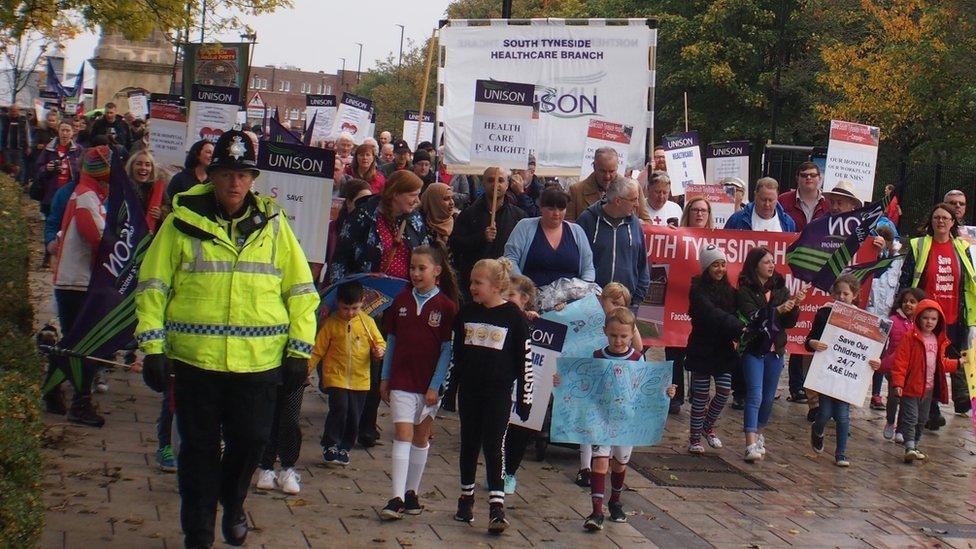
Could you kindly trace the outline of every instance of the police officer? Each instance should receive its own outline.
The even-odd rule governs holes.
[[[228,131],[218,139],[208,171],[209,181],[174,197],[172,214],[165,219],[142,263],[136,297],[138,324],[135,335],[145,355],[143,375],[147,385],[157,391],[165,390],[171,373],[174,377],[176,416],[182,443],[178,458],[178,476],[181,499],[181,522],[187,547],[210,547],[213,543],[217,500],[223,506],[222,531],[226,543],[242,546],[249,531],[243,505],[251,479],[269,437],[278,386],[286,393],[299,388],[307,379],[307,364],[315,334],[315,311],[320,301],[304,254],[286,218],[274,201],[251,193],[251,185],[258,175],[255,145],[242,131]],[[226,444],[221,454],[220,439]]]

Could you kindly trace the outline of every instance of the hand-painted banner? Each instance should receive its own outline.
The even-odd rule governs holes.
[[[551,311],[532,322],[531,344],[534,378],[534,403],[541,403],[532,406],[528,420],[523,421],[513,412],[510,419],[511,423],[534,430],[542,429],[552,390],[552,378],[556,371],[556,361],[560,356],[575,357],[591,357],[594,350],[603,347],[606,343],[606,337],[604,333],[605,316],[597,297],[592,295],[569,304],[561,311]]]
[[[803,282],[794,278],[786,261],[786,249],[798,237],[798,233],[784,233],[657,227],[644,226],[651,282],[645,301],[640,305],[638,316],[641,333],[645,335],[645,344],[672,347],[685,347],[691,330],[689,311],[689,295],[691,278],[700,274],[699,251],[708,244],[715,244],[724,251],[728,259],[728,279],[736,286],[741,268],[749,249],[765,245],[774,255],[777,271],[784,276],[792,293],[798,290]],[[826,293],[812,288],[801,305],[799,319],[795,327],[788,330],[788,352],[795,354],[811,354],[802,346],[816,311],[831,299]]]
[[[644,362],[600,359],[560,358],[557,363],[561,383],[554,389],[554,401],[549,440],[556,442],[568,442],[584,444],[630,446],[652,446],[661,441],[670,401],[666,393],[672,377],[672,362]]]

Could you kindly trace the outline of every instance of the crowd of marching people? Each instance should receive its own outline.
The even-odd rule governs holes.
[[[327,466],[343,468],[355,460],[355,446],[370,447],[380,438],[376,412],[383,402],[390,410],[390,497],[379,515],[388,521],[423,512],[422,477],[431,445],[431,424],[442,410],[457,412],[460,422],[459,444],[459,492],[456,521],[474,521],[478,457],[483,454],[488,490],[488,530],[497,534],[506,528],[504,497],[516,491],[519,465],[531,439],[547,435],[509,424],[511,411],[524,420],[532,407],[550,404],[533,397],[534,379],[529,340],[531,321],[569,300],[540,306],[539,294],[568,283],[596,289],[605,314],[606,341],[592,357],[644,362],[647,350],[636,320],[651,284],[645,236],[647,226],[797,233],[819,217],[849,213],[864,205],[847,183],[823,190],[818,164],[804,161],[796,170],[795,191],[770,177],[758,178],[746,203],[748,183],[733,177],[721,181],[736,207],[724,227],[717,227],[709,199],[676,197],[660,149],[641,173],[624,178],[615,150],[597,149],[590,174],[580,180],[538,177],[532,157],[525,171],[491,167],[479,175],[451,174],[433,144],[394,141],[389,131],[358,145],[345,133],[335,141],[335,196],[345,201],[330,225],[325,265],[310,265],[278,204],[251,191],[260,141],[252,132],[226,131],[216,143],[202,140],[190,146],[182,172],[164,174],[147,148],[147,122],[120,115],[110,102],[98,119],[67,118],[52,110],[38,128],[13,106],[0,116],[3,170],[19,178],[44,215],[45,266],[51,260],[60,332],[71,330],[89,289],[92,263],[105,223],[111,166],[121,159],[154,239],[139,272],[136,334],[145,382],[161,394],[156,461],[163,471],[177,471],[182,500],[181,519],[188,548],[212,545],[217,502],[223,506],[222,534],[233,546],[243,543],[249,527],[242,507],[255,473],[257,489],[300,493],[301,400],[310,378],[328,398],[329,411],[322,424],[321,459]],[[850,404],[803,388],[810,357],[786,353],[786,329],[794,327],[810,287],[790,290],[767,247],[750,249],[738,277],[729,277],[727,253],[716,245],[698,249],[700,272],[691,280],[688,344],[664,349],[672,363],[671,414],[690,402],[687,451],[697,456],[726,445],[715,432],[728,402],[742,413],[743,460],[760,462],[777,444],[765,436],[782,371],[788,369],[789,401],[807,405],[811,448],[821,453],[828,422],[836,424],[835,465],[849,468]],[[837,277],[830,290],[833,300],[890,318],[893,327],[885,351],[869,364],[875,372],[869,406],[886,414],[883,438],[903,444],[905,463],[929,458],[921,449],[922,432],[944,426],[940,402],[965,415],[971,404],[959,362],[976,325],[976,275],[968,242],[958,237],[967,206],[964,192],[951,191],[930,211],[918,236],[900,237],[895,200],[867,240],[876,255],[901,256],[868,286],[848,274]],[[576,483],[589,489],[593,508],[583,528],[602,531],[606,512],[614,523],[628,520],[620,499],[632,447],[582,445]],[[59,386],[43,396],[47,411],[84,425],[103,426],[91,392],[109,390],[95,368],[89,368],[68,405]],[[407,282],[377,319],[363,309],[368,299],[363,274],[380,274]],[[830,303],[818,311],[804,343],[808,353],[821,352]],[[777,330],[755,331],[753,321],[765,311]],[[182,440],[177,456],[172,445],[174,420]],[[328,289],[333,298],[320,315],[319,302]],[[135,346],[121,350],[129,363],[136,362]]]

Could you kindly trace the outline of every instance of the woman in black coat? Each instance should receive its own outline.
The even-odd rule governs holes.
[[[737,295],[737,312],[747,320],[747,328],[739,349],[747,393],[744,414],[744,428],[747,447],[744,456],[745,461],[752,462],[761,459],[765,453],[765,440],[761,431],[769,421],[780,375],[784,366],[783,359],[787,337],[786,330],[796,325],[799,312],[799,305],[805,297],[805,291],[801,289],[792,297],[782,275],[775,272],[775,261],[771,252],[766,247],[756,247],[749,251],[740,274]]]
[[[692,330],[688,340],[687,351],[684,367],[691,372],[691,413],[690,420],[689,453],[702,455],[705,451],[701,441],[703,433],[709,446],[713,448],[722,448],[722,442],[714,433],[713,428],[731,393],[731,371],[738,367],[739,358],[733,346],[741,335],[745,325],[737,316],[736,291],[728,280],[725,253],[715,245],[709,245],[701,250],[699,257],[702,274],[692,279],[689,297]],[[710,387],[712,378],[715,384],[715,395],[709,400]]]

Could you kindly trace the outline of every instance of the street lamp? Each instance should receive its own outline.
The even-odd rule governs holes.
[[[357,68],[357,83],[359,83],[361,76],[361,62],[362,58],[363,44],[361,43],[356,43],[359,47],[359,58]]]
[[[403,43],[405,26],[401,24],[396,24],[401,30],[399,55],[398,60],[398,72],[402,65],[402,59]]]
[[[344,83],[344,76],[346,59],[341,57],[339,58],[342,62],[342,67],[340,73],[340,89],[344,90],[345,92]]]
[[[247,26],[245,32],[240,34],[241,40],[249,42],[250,44],[248,59],[248,64],[244,79],[243,88],[244,92],[242,96],[242,101],[247,101],[246,98],[250,82],[250,77],[254,51],[257,38],[256,31]]]

